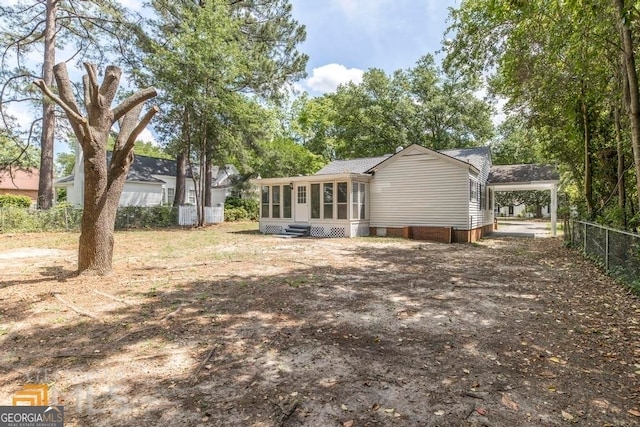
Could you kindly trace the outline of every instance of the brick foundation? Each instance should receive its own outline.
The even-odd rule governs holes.
[[[409,226],[405,227],[370,227],[370,236],[378,236],[379,230],[382,236],[429,241],[441,243],[463,243],[474,242],[493,232],[493,224],[489,224],[472,230],[465,230],[453,229],[450,227]]]

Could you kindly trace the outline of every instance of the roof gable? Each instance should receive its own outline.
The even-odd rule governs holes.
[[[369,173],[374,172],[379,169],[387,167],[403,156],[414,154],[429,154],[442,160],[450,162],[458,166],[467,168],[471,167],[478,172],[479,168],[468,161],[440,152],[415,144],[412,145],[400,151],[368,170]],[[464,150],[455,150],[459,152]]]

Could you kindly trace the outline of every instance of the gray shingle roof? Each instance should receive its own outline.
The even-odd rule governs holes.
[[[442,150],[438,152],[465,162],[470,163],[478,169],[481,170],[483,166],[486,161],[490,156],[490,149],[488,146],[479,147],[460,149]]]
[[[346,173],[364,173],[391,156],[392,155],[385,155],[385,156],[366,158],[361,158],[349,160],[336,160],[330,163],[318,171],[315,175],[337,174]]]
[[[489,182],[493,184],[518,183],[523,183],[535,181],[555,181],[559,180],[559,175],[555,166],[547,164],[521,164],[517,165],[501,165],[492,167],[489,177]]]

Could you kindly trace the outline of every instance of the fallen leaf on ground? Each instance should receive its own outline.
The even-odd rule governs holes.
[[[434,412],[434,415],[439,416],[443,416],[445,413],[445,411],[441,410],[439,410]]]
[[[517,403],[512,400],[506,393],[503,393],[502,396],[501,403],[505,406],[515,411],[517,411],[519,407]]]
[[[563,410],[561,412],[563,419],[570,421],[574,420],[575,417],[571,414],[570,413]]]
[[[353,427],[354,423],[354,420],[350,420],[346,421],[342,424],[343,426],[344,427]]]
[[[635,409],[629,409],[631,410],[626,411],[630,414],[637,417],[640,417],[640,411],[639,411]]]
[[[476,408],[476,412],[481,415],[483,416],[486,415],[486,410],[483,408]]]

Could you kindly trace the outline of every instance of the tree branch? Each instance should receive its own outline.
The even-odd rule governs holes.
[[[150,87],[139,91],[127,98],[120,104],[112,109],[113,115],[113,124],[117,121],[133,108],[137,105],[150,99],[154,98],[157,94],[156,88]]]
[[[105,97],[108,105],[110,105],[114,98],[118,88],[121,76],[121,69],[118,67],[110,65],[111,66],[107,66],[104,79],[102,84],[99,90],[100,95]]]
[[[155,114],[160,111],[159,106],[155,105],[150,109],[146,113],[128,137],[126,142],[123,148],[126,150],[129,147],[133,148],[136,140],[139,135],[145,128],[150,122]]]
[[[48,97],[62,108],[71,120],[72,119],[83,124],[87,122],[87,119],[75,111],[61,99],[52,92],[46,85],[43,80],[40,79],[33,82],[35,85],[40,88],[44,95]]]
[[[97,104],[99,91],[99,85],[97,76],[97,72],[95,64],[88,63],[84,63],[84,66],[87,72],[88,80],[82,79],[86,84],[87,80],[89,84],[88,91],[92,104]],[[85,85],[85,95],[87,92],[87,88]]]

